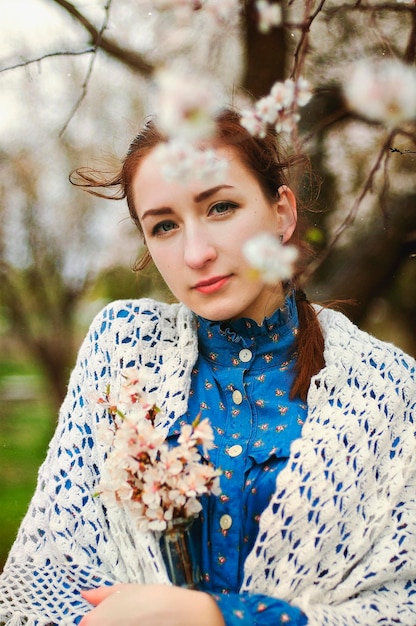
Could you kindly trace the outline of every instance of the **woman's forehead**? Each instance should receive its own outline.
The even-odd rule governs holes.
[[[166,189],[170,188],[172,189],[178,186],[198,190],[212,183],[209,175],[201,178],[200,171],[198,171],[198,165],[195,166],[195,179],[188,175],[188,178],[184,177],[176,178],[164,174],[165,163],[160,157],[158,146],[150,150],[148,154],[139,162],[133,177],[133,186],[152,186],[156,184]],[[241,157],[239,150],[232,146],[222,145],[218,145],[205,148],[214,151],[217,160],[225,162],[224,172],[223,176],[216,174],[216,182],[224,182],[229,174],[235,173],[238,170],[243,169],[248,174],[250,173],[244,161]],[[172,162],[172,168],[176,164]]]

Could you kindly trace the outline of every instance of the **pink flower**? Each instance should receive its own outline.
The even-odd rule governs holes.
[[[239,13],[240,8],[240,4],[239,0],[206,0],[204,7],[208,14],[210,14],[214,19],[220,23],[228,22]]]
[[[278,114],[278,112],[281,107],[277,103],[272,95],[269,95],[258,100],[256,104],[256,112],[259,118],[263,120],[263,122],[273,124]]]
[[[196,515],[202,509],[198,499],[202,494],[219,493],[219,471],[201,458],[197,446],[202,446],[204,453],[213,446],[214,435],[207,419],[201,420],[198,416],[193,425],[183,425],[176,447],[169,447],[165,437],[155,424],[155,415],[159,411],[153,399],[146,396],[141,389],[141,381],[146,380],[135,371],[127,370],[121,374],[124,381],[119,395],[123,401],[123,405],[113,404],[108,408],[114,423],[99,428],[99,439],[108,451],[105,466],[106,472],[99,484],[99,493],[108,507],[120,504],[129,508],[140,530],[164,531],[171,518]],[[109,397],[109,388],[105,397]]]
[[[393,128],[416,117],[416,70],[400,61],[393,59],[384,59],[383,61],[377,62],[364,61],[355,66],[352,70],[349,81],[344,85],[344,91],[349,107],[367,119],[384,123],[388,128]]]
[[[276,82],[273,86],[269,95],[258,100],[255,104],[253,110],[248,110],[244,111],[241,117],[241,124],[248,132],[254,136],[264,137],[267,125],[270,124],[275,126],[277,132],[292,132],[295,128],[299,118],[297,111],[298,107],[303,106],[309,101],[312,95],[312,91],[309,83],[306,79],[300,78],[295,82],[289,78],[283,82]]]
[[[170,138],[178,137],[184,140],[195,142],[211,137],[215,130],[214,116],[218,110],[219,104],[218,93],[210,78],[193,75],[191,68],[187,67],[182,70],[169,68],[160,70],[156,77],[158,97],[157,106],[158,120],[161,127]]]
[[[207,450],[214,448],[214,434],[209,422],[210,421],[206,418],[197,423],[194,427],[194,439],[198,445],[202,445],[204,453],[205,454]]]
[[[190,142],[180,139],[173,139],[168,142],[159,144],[156,148],[157,154],[162,167],[163,174],[167,180],[178,180],[184,182],[196,180],[201,180],[208,183],[214,183],[221,180],[227,167],[227,160],[219,158],[215,150],[207,148],[197,148]]]
[[[298,256],[298,249],[294,246],[281,244],[278,239],[269,233],[261,233],[261,234],[247,241],[244,246],[243,252],[252,270],[255,278],[259,278],[266,283],[275,284],[280,281],[292,278],[295,268],[294,264]]]
[[[124,381],[121,387],[119,398],[119,403],[124,404],[135,403],[140,401],[142,389],[142,386],[139,380],[138,375],[137,369],[133,368],[128,368],[123,371],[122,376]]]
[[[166,446],[160,453],[160,464],[163,468],[163,470],[167,476],[173,477],[178,475],[183,469],[183,461],[178,458],[178,453],[175,447],[170,449]],[[184,456],[184,460],[186,460]]]
[[[275,3],[271,3],[266,0],[256,0],[256,7],[259,14],[259,30],[264,33],[268,33],[273,26],[279,26],[282,21],[282,9],[280,4]]]
[[[261,138],[265,137],[265,125],[262,119],[259,115],[257,111],[248,109],[243,111],[241,116],[240,123],[251,135],[260,137]]]
[[[275,122],[275,128],[277,132],[284,132],[288,133],[292,132],[295,128],[300,118],[299,114],[293,113],[289,113],[285,111],[281,111]]]
[[[201,4],[200,0],[153,0],[154,8],[160,11],[171,11],[178,24],[184,23],[186,24],[191,18],[194,11],[200,8]]]
[[[309,81],[301,77],[299,77],[295,84],[295,96],[296,104],[300,107],[305,106],[310,100],[312,96],[312,89]]]

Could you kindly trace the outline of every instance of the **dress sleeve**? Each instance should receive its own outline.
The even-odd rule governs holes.
[[[303,626],[308,623],[305,614],[298,608],[291,605],[284,601],[260,594],[237,593],[223,594],[211,593],[223,615],[225,626],[269,626],[281,624],[286,624],[293,626]]]

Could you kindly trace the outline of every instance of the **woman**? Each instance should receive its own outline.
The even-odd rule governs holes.
[[[238,114],[225,110],[217,120],[216,154],[228,164],[224,177],[215,183],[193,181],[185,184],[166,180],[155,149],[164,138],[151,121],[133,142],[119,174],[111,180],[80,170],[81,183],[94,193],[105,187],[127,198],[132,218],[143,234],[149,253],[179,303],[170,305],[149,300],[113,302],[97,316],[80,351],[61,412],[59,425],[40,473],[37,490],[1,578],[0,621],[6,625],[35,624],[210,626],[293,624],[415,624],[416,533],[415,498],[415,362],[410,357],[358,330],[340,313],[311,306],[294,282],[272,286],[251,278],[241,248],[250,237],[266,231],[303,249],[294,193],[288,184],[289,162],[282,160],[272,131],[263,139],[254,139],[240,126]],[[106,510],[95,494],[104,461],[104,451],[96,443],[98,425],[108,417],[91,399],[124,368],[137,366],[151,371],[150,385],[166,418],[161,427],[174,441],[179,421],[191,422],[202,408],[216,434],[211,459],[222,471],[222,496],[204,499],[202,515],[193,527],[199,542],[203,583],[198,591],[169,586],[155,536],[139,532],[126,509]]]

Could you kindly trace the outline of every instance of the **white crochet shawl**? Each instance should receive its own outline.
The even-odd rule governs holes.
[[[416,624],[416,567],[415,434],[416,404],[415,361],[390,345],[385,344],[358,330],[342,314],[323,309],[318,315],[325,335],[325,368],[312,380],[308,398],[308,415],[300,438],[293,443],[289,463],[278,476],[275,494],[261,518],[257,542],[245,564],[245,578],[242,589],[278,597],[303,608],[311,626],[333,625]],[[68,625],[91,608],[79,597],[78,590],[116,581],[145,582],[168,581],[154,536],[138,533],[128,511],[118,509],[104,511],[99,497],[93,497],[103,466],[104,450],[96,444],[96,424],[107,418],[94,401],[98,391],[103,391],[107,382],[117,387],[121,368],[144,364],[152,373],[152,386],[168,419],[160,426],[164,428],[186,411],[191,369],[197,357],[197,341],[192,315],[183,305],[169,305],[147,300],[113,302],[97,316],[81,348],[60,415],[59,423],[40,473],[36,491],[0,580],[0,623],[8,626],[60,624]]]

